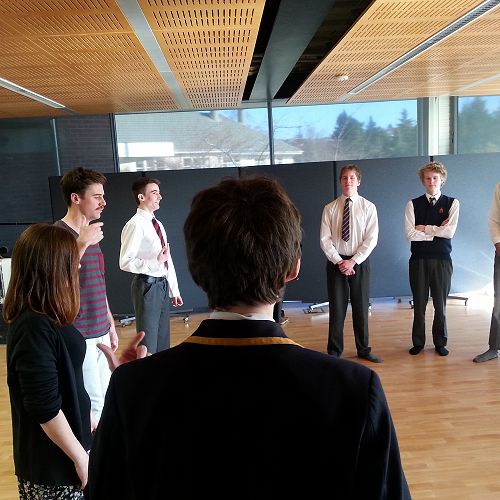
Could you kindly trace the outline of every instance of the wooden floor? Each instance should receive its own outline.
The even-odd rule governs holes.
[[[364,362],[380,374],[390,406],[398,435],[404,468],[414,500],[429,499],[459,499],[500,500],[500,362],[496,360],[481,364],[472,363],[472,357],[486,349],[492,304],[492,298],[472,296],[465,307],[462,301],[450,300],[448,305],[449,357],[441,357],[436,354],[428,337],[426,350],[417,356],[410,356],[412,311],[406,301],[399,302],[395,300],[373,301],[370,322],[370,342],[374,352],[386,360],[380,365]],[[0,500],[18,499],[13,469],[10,412],[6,382],[5,351],[0,354]],[[306,347],[325,352],[327,334],[328,308],[309,314],[304,313],[308,305],[285,304],[285,310],[290,319],[284,328],[289,337]],[[186,324],[180,316],[172,317],[172,345],[179,343],[194,330],[206,314],[191,315]],[[346,322],[344,358],[358,360],[355,356],[350,311]],[[117,329],[124,342],[133,335],[134,325]],[[428,306],[428,326],[431,321],[432,305]]]

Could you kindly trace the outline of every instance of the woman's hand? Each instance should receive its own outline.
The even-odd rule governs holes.
[[[78,458],[74,463],[75,469],[80,480],[81,484],[81,489],[83,490],[87,484],[88,478],[88,466],[89,458],[88,454],[84,451]]]

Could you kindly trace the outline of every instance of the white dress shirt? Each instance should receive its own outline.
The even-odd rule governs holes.
[[[489,213],[489,229],[493,244],[500,243],[500,182],[497,183],[495,192],[493,198]]]
[[[342,240],[341,231],[344,207],[346,196],[342,195],[324,207],[320,231],[320,245],[328,260],[336,264],[342,260],[341,255],[351,256],[358,265],[367,259],[377,244],[379,230],[377,212],[375,205],[358,194],[351,196],[350,219],[350,237],[347,242]]]
[[[405,232],[406,238],[410,241],[432,241],[435,236],[448,239],[452,239],[457,229],[459,214],[459,201],[455,198],[450,208],[448,222],[445,226],[426,225],[425,232],[421,231],[415,229],[415,217],[414,208],[412,200],[407,203],[405,211]],[[441,196],[441,191],[432,196],[427,193],[425,193],[428,201],[433,197],[438,201]]]
[[[170,252],[168,256],[168,270],[165,266],[164,262],[159,262],[157,258],[162,249],[161,241],[152,223],[153,214],[138,207],[136,214],[125,224],[121,234],[121,245],[119,261],[119,265],[121,270],[132,273],[148,275],[154,277],[159,277],[166,276],[169,287],[169,293],[170,297],[176,297],[180,296],[178,284],[175,269]],[[162,223],[158,221],[166,246],[167,244],[167,236]]]

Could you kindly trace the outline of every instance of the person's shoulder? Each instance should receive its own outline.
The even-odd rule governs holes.
[[[332,380],[341,381],[350,385],[363,384],[368,384],[375,373],[372,369],[349,359],[337,358],[333,356],[307,348],[301,348],[297,352],[297,356],[307,363],[311,364],[311,369],[319,372],[325,375],[331,374]]]
[[[459,204],[459,202],[458,198],[452,195],[448,195],[443,193],[442,194],[441,196],[448,200],[450,203],[451,204],[455,203]]]
[[[137,213],[139,212],[135,212],[128,220],[125,224],[125,226],[135,223],[140,217],[141,216]]]
[[[74,231],[71,227],[62,220],[61,219],[54,222],[53,225],[60,227],[66,230],[72,234],[77,238],[78,237],[78,233]]]
[[[143,217],[137,212],[131,217],[130,217],[124,225],[122,231],[138,230],[136,229],[138,228],[142,228],[144,224],[144,217]]]
[[[148,378],[150,373],[156,370],[162,370],[163,363],[163,359],[167,354],[175,348],[172,348],[165,351],[149,355],[144,358],[142,358],[125,363],[116,368],[113,373],[113,377],[122,381],[125,380],[135,380],[144,375]]]
[[[324,206],[324,210],[328,210],[333,208],[341,199],[341,196],[338,197],[329,202]]]
[[[49,317],[43,314],[38,313],[30,310],[25,310],[19,317],[16,321],[16,323],[27,325],[32,325],[37,324],[44,325],[53,326],[53,324]]]
[[[9,331],[9,337],[11,342],[19,341],[27,335],[31,337],[35,333],[40,340],[44,337],[50,338],[56,334],[56,329],[54,323],[45,315],[28,310],[22,313],[10,326]]]
[[[362,196],[358,194],[358,199],[360,203],[366,207],[369,207],[376,208],[376,207],[375,203]]]
[[[425,193],[423,194],[410,199],[407,204],[411,204],[413,205],[416,203],[424,203],[422,202],[428,203],[427,198]]]

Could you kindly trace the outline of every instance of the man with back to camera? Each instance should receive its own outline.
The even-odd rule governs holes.
[[[441,189],[447,178],[447,171],[442,163],[432,161],[418,170],[419,177],[426,190],[425,194],[408,202],[405,211],[405,230],[406,238],[411,241],[411,256],[409,262],[409,277],[413,300],[413,316],[412,337],[413,347],[408,351],[412,355],[420,354],[425,345],[425,313],[430,292],[433,301],[434,311],[432,334],[436,353],[444,357],[450,353],[446,347],[448,338],[445,312],[447,297],[450,290],[453,267],[451,257],[452,246],[451,242],[457,227],[459,215],[459,201],[455,198],[443,195]]]
[[[179,289],[175,270],[165,230],[161,222],[154,217],[154,212],[159,209],[161,198],[159,180],[142,176],[133,183],[132,190],[138,208],[136,213],[125,225],[122,231],[119,263],[122,270],[134,274],[131,285],[132,299],[135,311],[137,332],[144,331],[145,335],[143,342],[150,354],[170,348],[170,301],[174,307],[182,306],[183,302]]]
[[[494,304],[491,318],[489,338],[489,346],[488,350],[481,354],[476,356],[472,361],[479,363],[498,358],[498,351],[500,348],[500,181],[496,186],[489,212],[489,229],[492,241],[495,248],[494,273],[493,286],[494,284]]]
[[[320,498],[327,492],[334,499],[409,499],[410,495],[401,464],[396,434],[379,376],[366,366],[307,349],[289,339],[280,325],[273,320],[273,307],[286,283],[299,275],[302,233],[299,213],[282,187],[274,179],[245,177],[241,179],[227,179],[195,195],[184,228],[188,265],[194,281],[206,292],[212,313],[184,342],[160,353],[118,367],[113,374],[103,414],[90,456],[89,499],[98,500],[113,498],[158,500],[166,497],[192,499],[214,496],[219,499]]]
[[[90,223],[100,218],[106,204],[104,196],[105,175],[95,171],[78,167],[66,173],[60,181],[61,192],[68,208],[65,216],[55,223],[71,232],[76,238],[81,257],[79,274],[80,284],[80,311],[73,324],[85,338],[87,347],[83,367],[83,373],[85,388],[91,400],[92,415],[95,419],[93,426],[99,421],[110,376],[107,360],[97,345],[99,343],[111,346],[114,351],[118,348],[118,340],[113,317],[109,308],[106,292],[104,258],[98,242],[103,239],[102,222]]]
[[[327,280],[329,307],[329,325],[327,351],[331,356],[340,357],[344,348],[344,325],[349,299],[351,300],[353,326],[356,348],[358,357],[376,363],[382,363],[383,359],[371,352],[369,344],[368,314],[369,310],[370,276],[369,256],[378,243],[378,219],[375,205],[358,194],[358,188],[361,182],[362,173],[357,165],[350,164],[343,167],[340,172],[339,179],[343,194],[324,207],[320,231],[320,245],[327,258]]]

